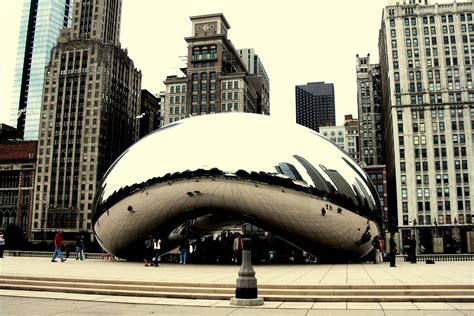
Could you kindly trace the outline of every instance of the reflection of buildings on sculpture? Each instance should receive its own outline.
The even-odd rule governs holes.
[[[257,57],[257,68],[247,69],[248,65],[242,60],[233,44],[228,38],[227,32],[231,28],[224,15],[219,13],[191,17],[193,34],[185,39],[188,45],[187,62],[187,67],[181,69],[183,76],[169,75],[164,82],[166,86],[164,114],[164,125],[192,116],[228,112],[246,112],[270,115],[269,94],[269,79],[258,56],[253,53],[252,63]],[[243,57],[249,57],[253,49],[239,50]]]
[[[293,164],[287,163],[281,162],[283,163],[279,163],[277,167],[276,165],[275,168],[276,169],[278,173],[288,176],[290,179],[295,180],[303,180],[301,176],[296,168]]]
[[[123,257],[138,256],[137,247],[148,234],[160,233],[164,250],[171,250],[183,237],[191,240],[246,223],[260,227],[310,253],[333,260],[361,258],[371,250],[370,236],[378,235],[381,225],[380,206],[375,190],[363,170],[341,150],[311,130],[295,125],[282,129],[276,120],[268,116],[238,113],[201,116],[184,120],[161,129],[133,145],[113,166],[98,190],[93,221],[95,233],[100,244],[111,253]],[[151,149],[186,140],[195,130],[200,132],[199,150],[182,146],[158,155],[149,154]],[[255,137],[239,137],[216,146],[212,136],[216,130],[230,135],[242,130],[244,124],[246,133]],[[279,148],[260,145],[278,138]],[[137,213],[130,214],[125,211],[124,205],[133,205]],[[326,208],[326,216],[321,216],[321,208]],[[192,159],[179,159],[192,153]],[[247,150],[234,150],[243,147]]]

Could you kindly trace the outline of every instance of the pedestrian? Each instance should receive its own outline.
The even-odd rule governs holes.
[[[392,232],[390,236],[389,244],[390,248],[390,267],[396,267],[395,263],[396,257],[396,245],[397,247],[394,237],[394,233]]]
[[[384,241],[381,235],[380,237],[379,235],[380,251],[379,262],[383,262],[384,261],[383,257],[385,252],[385,246]]]
[[[236,237],[234,238],[233,245],[234,258],[233,262],[240,264],[242,256],[242,252],[243,246],[242,238],[240,233],[236,233]]]
[[[128,210],[130,214],[135,213],[135,212],[132,206],[130,204],[127,209]]]
[[[75,242],[76,250],[76,260],[84,260],[84,256],[83,251],[84,253],[84,240],[83,242],[84,236],[82,235],[77,235],[76,238],[76,244]]]
[[[326,215],[326,209],[323,207],[321,210],[321,215],[324,216]]]
[[[379,263],[380,255],[380,247],[379,236],[377,235],[373,238],[372,244],[374,251],[374,258],[373,263],[375,264]]]
[[[186,264],[190,245],[189,246],[189,242],[186,238],[182,240],[179,248],[180,252],[180,264]]]
[[[67,261],[66,260],[63,256],[61,250],[62,245],[63,247],[62,236],[62,232],[60,231],[58,231],[55,236],[53,241],[54,243],[55,250],[51,261],[56,263],[56,259],[58,256],[61,260],[61,262]]]
[[[4,252],[5,244],[4,234],[2,232],[0,235],[0,258],[4,258],[3,256]]]
[[[153,248],[153,239],[151,235],[148,235],[148,237],[145,241],[145,266],[152,266]]]
[[[161,246],[161,240],[157,238],[156,237],[153,241],[154,249],[153,248],[154,252],[153,256],[154,258],[154,266],[157,267],[159,266],[158,261],[159,261]]]
[[[417,243],[415,235],[413,234],[410,241],[410,253],[411,263],[416,263],[416,251]]]

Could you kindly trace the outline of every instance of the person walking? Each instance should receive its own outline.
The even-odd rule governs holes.
[[[415,235],[413,234],[410,241],[410,253],[411,263],[416,263],[416,251],[417,243]]]
[[[0,235],[0,258],[3,258],[4,253],[5,243],[4,235],[2,232]]]
[[[379,237],[380,236],[376,235],[373,240],[372,243],[374,250],[374,258],[373,263],[375,264],[379,263],[380,255],[380,244]]]
[[[379,262],[383,262],[384,261],[383,257],[384,259],[385,248],[385,244],[383,239],[382,236],[379,236],[380,250]]]
[[[63,262],[67,260],[63,257],[61,250],[62,245],[63,247],[62,236],[62,232],[60,231],[58,231],[55,236],[54,239],[54,244],[55,250],[51,261],[54,262],[56,262],[56,258],[59,257],[62,263]]]
[[[157,238],[156,237],[153,241],[154,248],[153,251],[154,251],[153,256],[154,266],[157,267],[159,266],[158,261],[159,261],[161,246],[161,240]]]
[[[83,256],[84,248],[84,240],[83,242],[84,236],[82,235],[77,235],[76,238],[75,247],[76,245],[76,260],[84,260],[84,254]]]
[[[153,248],[153,239],[151,235],[149,235],[147,239],[145,241],[145,266],[152,266]]]
[[[183,239],[181,242],[179,249],[180,251],[180,264],[186,264],[189,250],[189,242],[187,239]]]
[[[242,251],[243,247],[242,238],[240,233],[236,233],[236,237],[234,239],[233,243],[234,259],[233,261],[240,264],[242,256]]]
[[[394,233],[392,232],[390,236],[389,244],[390,248],[390,267],[396,267],[395,263],[396,257],[396,245],[397,247],[394,237]]]

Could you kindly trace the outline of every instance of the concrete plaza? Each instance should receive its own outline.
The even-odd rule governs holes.
[[[42,315],[61,314],[148,314],[239,315],[248,314],[250,309],[251,315],[306,315],[337,314],[384,315],[474,315],[474,302],[411,302],[409,296],[405,302],[326,302],[322,301],[310,302],[266,301],[262,307],[243,308],[229,305],[229,300],[151,297],[53,292],[46,290],[24,291],[20,290],[2,289],[0,293],[0,310],[6,314],[28,314],[35,312]],[[284,287],[297,286],[301,288],[313,286],[329,287],[366,285],[381,286],[385,285],[390,286],[425,285],[429,286],[464,285],[471,288],[474,283],[474,266],[472,262],[438,262],[432,266],[422,263],[413,264],[397,261],[397,268],[390,268],[387,263],[374,265],[370,263],[352,264],[259,265],[254,267],[259,285]],[[193,265],[163,264],[158,267],[146,267],[141,263],[132,262],[93,260],[78,261],[70,259],[63,263],[52,263],[49,258],[6,257],[0,260],[0,276],[42,278],[58,278],[147,282],[185,283],[212,286],[234,285],[239,266],[223,265]]]
[[[420,262],[415,265],[398,260],[396,268],[390,268],[388,263],[376,264],[368,263],[346,264],[318,264],[258,265],[254,266],[259,285],[370,285],[443,284],[459,284],[474,285],[474,262],[470,261],[460,262],[440,262],[430,265]],[[89,260],[77,261],[72,258],[63,263],[52,263],[50,258],[14,257],[6,257],[0,261],[0,275],[7,275],[47,277],[82,278],[92,279],[192,283],[221,284],[235,284],[239,266],[235,265],[161,264],[160,267],[144,267],[144,263],[119,261]]]

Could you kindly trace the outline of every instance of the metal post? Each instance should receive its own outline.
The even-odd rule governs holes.
[[[242,264],[238,274],[239,275],[236,281],[236,296],[230,300],[230,305],[247,306],[258,306],[264,304],[264,299],[258,297],[257,280],[255,276],[255,272],[252,265],[251,258],[251,239],[247,238],[244,238],[243,241],[242,260]]]

